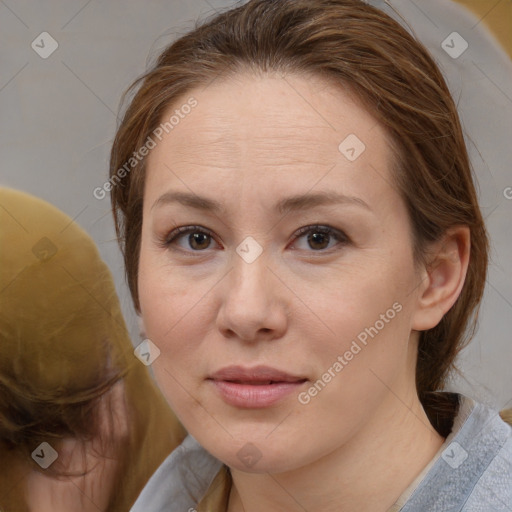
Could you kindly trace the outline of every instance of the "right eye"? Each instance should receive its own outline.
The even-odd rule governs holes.
[[[198,226],[182,226],[184,227],[179,227],[170,232],[165,238],[162,245],[172,250],[176,250],[188,252],[203,252],[210,247],[213,236],[210,231]],[[184,247],[176,243],[184,239],[188,247]],[[190,235],[186,238],[183,238],[186,234]],[[175,247],[178,245],[179,248]]]

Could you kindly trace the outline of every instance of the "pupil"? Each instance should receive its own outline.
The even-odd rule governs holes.
[[[204,238],[203,242],[208,240],[207,239],[208,235],[207,235],[203,233],[194,233],[190,235],[191,238],[194,243],[191,243],[192,248],[193,247],[198,245],[200,246],[202,245],[200,241],[202,236]],[[201,248],[205,248],[203,247],[198,247]],[[199,243],[195,243],[199,241]],[[208,245],[207,243],[206,247]]]
[[[323,238],[324,243],[327,237],[326,236],[326,235],[322,233],[312,233],[314,234],[310,235],[309,240],[310,242],[313,241],[313,244],[320,243],[320,244],[325,246],[325,244],[321,244]]]

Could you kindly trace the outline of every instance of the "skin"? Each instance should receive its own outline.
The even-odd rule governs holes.
[[[414,266],[410,223],[405,205],[393,183],[389,142],[381,126],[345,91],[317,78],[295,76],[241,74],[189,92],[199,103],[150,153],[147,166],[138,285],[145,333],[162,352],[152,365],[165,396],[189,432],[211,453],[232,468],[233,482],[228,511],[386,511],[438,451],[445,440],[431,427],[414,389],[418,331],[435,326],[457,299],[463,284],[469,256],[469,231],[462,226],[431,247],[432,267]],[[376,322],[397,301],[403,309],[306,405],[300,403],[296,393],[267,408],[245,409],[226,404],[207,377],[220,368],[234,364],[251,367],[262,363],[309,379],[299,391],[308,390],[350,346],[359,333]],[[370,209],[347,203],[318,206],[284,215],[274,211],[274,204],[286,196],[331,190],[363,200]],[[220,201],[226,211],[213,213],[174,203],[156,203],[168,191],[190,192]],[[316,224],[330,226],[347,234],[349,242],[339,242],[334,235],[308,242],[308,234],[297,235],[297,229]],[[164,242],[175,227],[197,225],[213,234],[194,243],[185,232],[168,247]],[[367,149],[352,163],[337,148],[350,133],[363,141]],[[253,263],[246,263],[235,250],[248,235],[254,238],[264,251]],[[261,458],[250,468],[236,453],[251,442]]]

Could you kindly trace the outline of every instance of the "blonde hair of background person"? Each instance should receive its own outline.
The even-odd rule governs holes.
[[[232,469],[234,484],[242,483],[246,494],[266,499],[273,482],[262,473],[279,473],[281,483],[308,458],[318,462],[339,430],[352,441],[346,430],[379,426],[379,444],[397,422],[390,410],[386,421],[378,397],[399,408],[385,388],[394,371],[407,373],[406,395],[421,420],[424,415],[435,429],[434,441],[418,428],[429,448],[412,439],[414,474],[400,474],[400,486],[427,464],[451,430],[460,405],[453,394],[442,392],[457,355],[473,336],[486,278],[489,246],[458,113],[443,76],[425,48],[393,20],[364,2],[324,0],[268,1],[254,0],[216,16],[173,42],[159,56],[154,66],[128,89],[132,95],[112,147],[110,167],[112,207],[134,304],[142,315],[147,334],[163,351],[154,368],[161,387],[185,427],[202,446]],[[282,408],[253,415],[224,406],[207,382],[220,363],[270,362],[297,375],[306,368],[318,379],[330,336],[316,335],[301,317],[306,316],[320,329],[311,313],[296,314],[300,300],[339,327],[339,337],[355,327],[355,316],[368,327],[372,315],[393,303],[393,296],[381,303],[385,283],[405,301],[401,316],[379,334],[378,341],[329,384],[307,409],[288,401]],[[348,230],[348,248],[338,256],[339,267],[312,265],[294,274],[275,251],[295,233],[291,227],[320,221],[314,215],[266,218],[275,196],[299,190],[342,186],[333,177],[339,171],[348,191],[371,192],[382,223],[379,230],[348,220],[335,222]],[[324,172],[304,172],[305,165],[320,156],[307,140],[323,143],[315,130],[325,126],[330,155],[350,132],[366,142],[366,148],[352,168],[338,153],[337,168],[328,176],[328,161],[315,162]],[[205,191],[233,214],[199,212],[171,207],[165,192],[178,190],[196,197]],[[261,259],[246,266],[233,251],[250,234],[265,247]],[[256,470],[248,470],[236,452],[254,440],[263,454]],[[139,163],[133,157],[175,112],[177,121]],[[188,233],[229,249],[188,250],[176,243]],[[365,358],[386,376],[382,386],[353,374]],[[305,486],[295,490],[318,507],[325,494],[313,496]],[[291,130],[307,117],[309,130]],[[371,257],[372,249],[383,258],[380,267]],[[367,408],[380,407],[378,421]],[[269,260],[282,272],[266,271]],[[386,202],[374,191],[378,186],[385,191]],[[197,103],[193,110],[185,107],[192,98]],[[186,201],[205,207],[198,197]],[[402,263],[395,270],[390,254]],[[337,134],[328,132],[329,123],[339,130]],[[398,485],[393,472],[388,486]],[[130,161],[131,171],[119,172]],[[298,172],[308,175],[302,184]],[[375,151],[384,159],[374,162]],[[326,288],[319,291],[315,278]],[[298,174],[287,180],[287,171]]]
[[[183,439],[185,432],[154,384],[146,368],[135,356],[122,314],[110,271],[102,260],[92,239],[69,217],[47,202],[20,191],[0,187],[0,510],[11,512],[105,511],[120,512],[128,510],[147,480],[165,457]],[[42,442],[46,442],[58,452],[58,458],[46,469],[42,469],[31,455]]]

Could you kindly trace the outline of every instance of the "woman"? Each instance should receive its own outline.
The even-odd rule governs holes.
[[[203,24],[165,49],[154,67],[131,86],[140,86],[127,108],[113,144],[110,167],[111,199],[133,299],[149,337],[162,353],[153,366],[162,391],[189,434],[153,476],[131,510],[202,511],[383,511],[509,510],[512,506],[512,430],[497,412],[462,395],[442,391],[456,356],[473,335],[486,276],[489,241],[478,204],[460,122],[446,83],[426,49],[383,12],[356,0],[252,0]]]
[[[0,510],[12,512],[127,511],[149,477],[164,459],[185,438],[185,433],[154,384],[146,368],[135,356],[121,311],[110,271],[102,260],[92,239],[69,217],[50,204],[27,193],[5,188],[0,188],[0,459]]]

